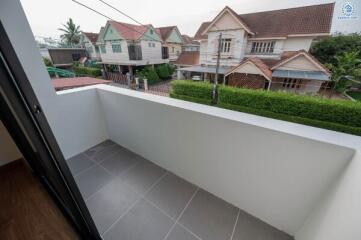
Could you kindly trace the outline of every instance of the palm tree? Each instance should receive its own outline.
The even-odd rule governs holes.
[[[63,41],[69,46],[74,46],[80,43],[80,26],[78,26],[73,22],[72,18],[69,18],[68,22],[65,23],[67,24],[62,24],[64,28],[60,28],[57,30],[63,31],[61,32],[65,33],[60,36],[62,40]]]

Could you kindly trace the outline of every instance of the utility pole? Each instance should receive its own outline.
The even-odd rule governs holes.
[[[220,63],[220,59],[222,43],[222,33],[220,33],[218,43],[217,57],[216,72],[213,87],[213,102],[216,102],[216,90],[218,82],[219,68]]]

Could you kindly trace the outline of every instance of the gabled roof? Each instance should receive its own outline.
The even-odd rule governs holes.
[[[325,4],[308,6],[277,10],[237,15],[250,29],[255,35],[252,37],[259,38],[280,37],[284,37],[302,35],[325,35],[330,33],[334,8],[335,3]],[[204,32],[212,22],[203,22],[195,35],[195,39],[199,40],[204,39],[208,39]]]
[[[108,22],[124,39],[129,40],[137,40],[143,36],[148,30],[149,28],[153,28],[154,27],[150,24],[146,25],[136,25],[127,23],[112,21],[108,21]]]
[[[97,41],[99,35],[98,33],[86,32],[82,32],[82,34],[83,34],[89,39],[92,44],[95,44]]]
[[[311,54],[304,50],[298,50],[300,51],[290,52],[286,52],[287,56],[288,57],[285,57],[271,67],[271,70],[274,70],[292,60],[300,56],[304,56],[314,64],[320,68],[320,70],[324,72],[329,76],[331,75],[330,71],[320,62],[313,56]]]
[[[162,41],[166,41],[167,39],[171,34],[174,28],[176,28],[176,26],[167,26],[165,27],[160,27],[156,28],[157,33],[159,34],[162,40]]]
[[[183,36],[182,34],[182,37],[184,44],[190,44],[199,45],[199,42],[194,40],[192,36],[191,38],[190,36],[184,34]]]
[[[100,31],[99,32],[98,37],[96,42],[101,42],[102,41],[102,37],[103,37],[105,31],[105,27],[101,27]]]
[[[200,53],[198,52],[182,52],[179,56],[177,60],[173,63],[175,64],[184,65],[190,65],[188,66],[194,65],[198,65],[199,63],[200,57]]]
[[[202,34],[204,34],[220,19],[223,15],[223,14],[227,12],[233,16],[236,21],[244,28],[246,32],[253,35],[253,33],[246,23],[243,20],[234,10],[227,6],[210,22],[211,23],[207,25],[205,29],[204,29]]]
[[[248,63],[252,63],[253,64],[262,72],[264,77],[269,80],[273,79],[272,78],[272,72],[268,66],[260,59],[256,57],[252,57],[252,58],[245,59],[245,60],[240,63],[240,64],[229,71],[229,72],[225,74],[228,75],[232,73],[238,69],[239,68],[243,66]]]
[[[180,36],[180,37],[182,36],[179,31],[177,26],[167,26],[165,27],[160,27],[156,28],[156,31],[161,38],[161,39],[163,42],[167,41],[167,40],[171,34],[174,29]]]

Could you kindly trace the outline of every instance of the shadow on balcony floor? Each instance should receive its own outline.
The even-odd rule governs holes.
[[[284,240],[294,239],[286,234],[207,192],[169,172],[134,153],[108,140],[68,160],[69,166],[97,226],[99,231],[105,240],[121,239],[126,240],[242,240]]]

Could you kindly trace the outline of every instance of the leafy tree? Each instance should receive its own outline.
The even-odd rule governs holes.
[[[62,40],[63,41],[69,46],[74,46],[79,44],[80,40],[80,28],[79,24],[78,26],[73,22],[72,18],[69,18],[68,22],[65,23],[67,24],[62,24],[64,28],[59,28],[58,30],[62,31],[64,33],[60,36]]]
[[[320,62],[325,63],[329,63],[335,65],[337,64],[337,59],[333,56],[338,56],[345,52],[349,52],[358,51],[358,57],[361,58],[361,33],[356,33],[348,35],[339,34],[332,36],[328,37],[316,43],[312,46],[310,51]]]
[[[328,64],[328,66],[332,71],[332,79],[334,82],[336,91],[340,92],[344,92],[353,85],[361,82],[361,63],[360,52],[352,51],[354,52],[345,52],[339,55],[335,56],[335,64]]]

